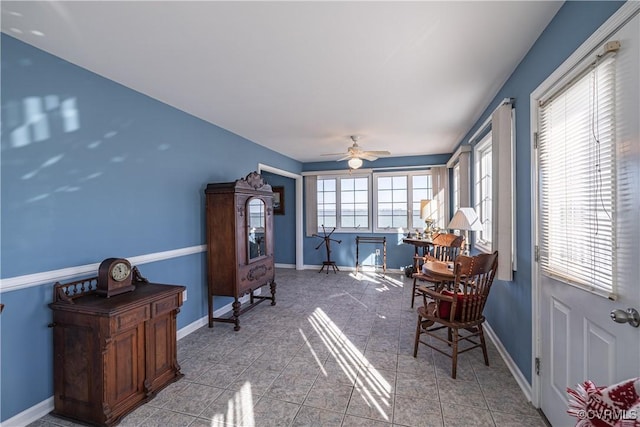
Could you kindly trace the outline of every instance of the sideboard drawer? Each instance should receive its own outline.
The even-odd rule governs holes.
[[[180,294],[176,294],[171,296],[152,303],[151,317],[154,317],[172,311],[180,306]]]
[[[136,309],[120,314],[112,318],[112,328],[115,333],[134,327],[150,318],[150,309],[149,305],[145,305]]]

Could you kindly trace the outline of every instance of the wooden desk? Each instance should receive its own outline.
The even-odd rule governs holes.
[[[402,243],[413,245],[415,250],[414,255],[413,265],[414,269],[414,273],[419,272],[419,268],[420,266],[418,261],[418,257],[427,255],[430,249],[433,245],[433,241],[430,239],[422,239],[408,238],[404,238]],[[420,255],[419,248],[422,248],[422,255]]]

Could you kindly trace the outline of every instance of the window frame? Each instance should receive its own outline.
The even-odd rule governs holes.
[[[333,174],[329,175],[317,176],[317,181],[334,179],[336,182],[336,198],[335,202],[336,206],[336,213],[335,222],[336,220],[335,232],[340,233],[371,232],[372,216],[372,179],[370,174],[357,174],[352,175],[348,174]],[[367,179],[367,208],[368,222],[367,227],[341,227],[342,211],[341,213],[342,207],[341,201],[342,197],[342,179],[358,179],[361,178]],[[317,227],[319,232],[322,231],[322,225],[318,216],[319,211],[318,207],[318,203],[316,200],[316,216],[318,219]],[[316,193],[317,191],[317,183],[316,185]]]
[[[456,162],[452,169],[452,181],[451,185],[452,203],[452,211],[454,215],[461,206],[460,195],[461,191],[460,172],[460,162]]]
[[[404,233],[410,230],[425,228],[423,223],[413,224],[413,176],[432,175],[431,170],[427,168],[413,171],[373,172],[357,174],[334,173],[317,175],[317,182],[324,180],[336,180],[336,224],[335,233],[355,233],[359,232],[366,233]],[[407,199],[406,206],[408,227],[395,228],[391,227],[387,228],[377,228],[378,214],[377,204],[378,200],[377,188],[378,190],[377,178],[383,176],[407,176]],[[368,195],[367,199],[368,207],[368,227],[341,227],[341,219],[342,179],[366,178]],[[322,224],[318,215],[320,211],[318,208],[318,198],[316,205],[317,231],[322,233]],[[430,191],[433,192],[433,178],[431,178],[431,184]]]
[[[481,180],[486,176],[492,179],[492,173],[493,163],[495,160],[492,148],[492,132],[490,131],[478,141],[473,148],[474,162],[474,207],[484,227],[487,221],[487,214],[489,214],[489,222],[493,217],[493,196],[492,192],[493,182],[485,183]],[[482,252],[489,253],[493,251],[492,230],[485,230],[482,232],[475,232],[474,246]],[[483,165],[484,156],[487,151],[491,151],[491,164],[485,172]],[[486,191],[491,192],[487,201]]]
[[[431,198],[433,198],[433,180],[430,169],[421,169],[423,170],[410,171],[388,172],[380,172],[372,174],[373,186],[372,194],[373,200],[371,207],[372,208],[373,230],[374,233],[380,233],[405,232],[416,229],[424,229],[424,223],[413,224],[413,176],[429,175],[431,183],[430,189],[431,193]],[[388,227],[382,228],[378,227],[378,182],[377,178],[382,177],[397,177],[404,176],[407,178],[407,196],[406,207],[407,227],[397,227],[399,228]]]

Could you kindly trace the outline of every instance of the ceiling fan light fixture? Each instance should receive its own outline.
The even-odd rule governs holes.
[[[362,159],[355,157],[352,158],[348,160],[348,164],[351,169],[356,169],[360,168],[363,164],[363,163]]]

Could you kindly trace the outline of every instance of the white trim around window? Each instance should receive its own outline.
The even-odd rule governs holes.
[[[430,170],[408,172],[386,172],[373,174],[373,205],[372,203],[374,233],[404,232],[416,229],[423,230],[424,224],[419,212],[421,200],[433,198],[433,182]],[[382,217],[379,210],[380,204],[394,206],[387,216],[389,226],[381,226]],[[381,188],[380,183],[381,178],[386,181],[385,188]],[[386,198],[383,202],[382,197]]]
[[[475,187],[474,196],[474,207],[483,225],[484,230],[476,232],[475,241],[475,247],[479,250],[488,253],[492,252],[492,219],[493,215],[492,190],[492,164],[493,160],[492,149],[492,142],[491,131],[474,146],[474,183]]]
[[[316,214],[318,231],[323,231],[321,226],[325,225],[325,231],[332,231],[334,226],[337,233],[371,232],[372,216],[371,175],[355,174],[353,175],[323,175],[317,177],[316,203],[317,209]],[[319,187],[323,185],[323,181],[332,181],[336,183],[333,191],[320,191]],[[362,180],[366,180],[366,189],[358,185]],[[366,205],[366,214],[361,213],[363,204]],[[350,212],[343,216],[343,210]],[[321,205],[325,205],[325,209],[320,209]],[[349,189],[344,185],[352,185]],[[332,216],[330,210],[334,209]],[[364,199],[360,196],[364,194]]]
[[[335,225],[335,233],[373,232],[378,233],[402,233],[416,229],[423,230],[424,224],[419,212],[421,200],[433,198],[434,184],[431,171],[427,169],[410,171],[392,172],[342,174],[336,173],[329,174],[325,173],[315,176],[313,180],[309,180],[308,192],[313,191],[315,197],[307,197],[307,204],[308,214],[312,214],[317,221],[318,232],[322,232],[322,224],[328,230],[332,230]],[[363,218],[365,214],[355,212],[358,204],[364,203],[354,190],[352,195],[342,187],[343,180],[367,179],[367,210],[368,220],[366,225],[358,224],[358,220]],[[389,208],[387,218],[390,224],[387,228],[379,225],[380,220],[378,201],[385,204]],[[384,190],[389,201],[381,202],[380,197],[379,179],[391,178],[391,187]],[[323,185],[322,180],[329,180],[335,182],[335,190],[325,195],[318,188]],[[348,220],[343,217],[342,210],[351,205],[351,214],[354,218],[350,225],[345,225]],[[434,221],[439,215],[439,210],[434,209]],[[314,206],[309,206],[310,201]],[[308,235],[311,230],[306,230]],[[334,216],[335,220],[329,217]],[[344,200],[349,197],[348,201]]]
[[[460,170],[461,170],[460,166],[460,162],[457,162],[452,169],[452,204],[454,215],[461,206],[460,202],[461,198],[460,197],[461,193]]]

